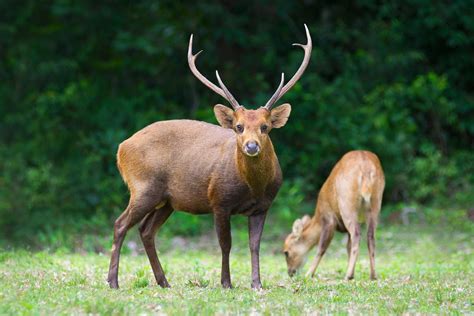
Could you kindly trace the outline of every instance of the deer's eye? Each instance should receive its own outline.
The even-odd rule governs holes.
[[[243,133],[244,129],[244,128],[241,124],[237,124],[236,127],[236,131],[239,133]]]
[[[268,126],[264,124],[264,125],[261,126],[261,132],[263,133],[267,132],[268,128]]]
[[[288,258],[289,254],[289,252],[288,251],[284,251],[285,256]]]

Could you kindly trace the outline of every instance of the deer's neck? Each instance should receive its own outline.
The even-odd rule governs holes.
[[[243,181],[248,185],[254,196],[261,196],[263,195],[268,184],[275,179],[276,161],[277,158],[272,143],[269,142],[256,157],[249,157],[242,152],[240,148],[236,148],[236,159],[238,172]]]
[[[313,248],[319,241],[321,232],[321,223],[320,218],[318,214],[314,216],[304,228],[303,230],[302,237],[305,242],[306,246],[309,250]]]

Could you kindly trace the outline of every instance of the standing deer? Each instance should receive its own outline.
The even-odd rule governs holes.
[[[353,279],[354,275],[355,264],[359,253],[360,227],[358,220],[361,215],[365,215],[367,226],[367,234],[370,263],[370,276],[372,280],[376,279],[375,266],[375,230],[380,210],[385,183],[384,175],[380,161],[376,155],[367,151],[352,151],[345,154],[335,166],[320,190],[313,219],[306,215],[302,219],[298,219],[294,222],[292,232],[285,240],[284,249],[289,275],[291,276],[304,264],[307,254],[318,243],[317,255],[306,275],[313,277],[316,270],[333,237],[335,230],[348,233],[347,250],[349,259],[347,272],[345,278],[348,280]]]
[[[120,144],[117,155],[118,168],[130,191],[129,205],[116,221],[114,227],[114,236],[108,278],[110,288],[118,288],[118,274],[120,250],[126,234],[131,227],[140,222],[139,232],[156,280],[161,287],[169,287],[155,249],[154,235],[175,209],[194,214],[213,213],[216,230],[222,253],[221,285],[225,288],[231,288],[229,257],[231,246],[230,216],[237,214],[248,216],[249,240],[252,269],[252,288],[260,289],[259,255],[260,241],[267,212],[281,185],[282,179],[281,169],[269,136],[270,129],[284,127],[292,109],[288,103],[272,109],[273,105],[298,81],[309,63],[312,47],[312,40],[305,24],[307,45],[296,44],[304,49],[303,62],[291,80],[284,85],[284,74],[276,91],[265,105],[256,110],[247,109],[238,103],[223,83],[217,71],[216,75],[220,89],[200,73],[195,65],[198,54],[192,54],[193,38],[191,34],[188,50],[188,64],[193,74],[206,86],[227,100],[234,110],[220,104],[215,105],[214,112],[221,127],[204,122],[189,120],[174,120],[157,122],[144,128]]]

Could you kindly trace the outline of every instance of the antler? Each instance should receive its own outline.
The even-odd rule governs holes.
[[[219,82],[221,88],[218,87],[201,74],[197,68],[196,69],[195,61],[202,50],[197,53],[194,56],[192,52],[193,35],[191,35],[189,43],[188,52],[188,63],[190,68],[192,72],[202,83],[215,92],[220,95],[228,101],[235,110],[242,107],[232,95],[222,82],[217,71],[216,70],[216,75]]]
[[[309,62],[311,56],[312,46],[312,40],[308,29],[306,24],[304,24],[307,39],[307,43],[306,45],[295,43],[294,42],[293,46],[301,46],[304,50],[304,57],[302,63],[295,74],[285,86],[281,89],[281,83],[280,85],[275,93],[266,104],[263,108],[270,110],[273,105],[289,90],[294,86],[294,85],[300,78],[304,72]],[[283,79],[283,74],[282,77]]]
[[[277,89],[271,98],[269,99],[264,107],[264,108],[271,109],[272,105],[280,98],[280,93],[282,89],[284,82],[284,73],[282,73],[281,76],[281,80],[279,85]]]
[[[226,98],[231,104],[235,110],[240,107],[241,107],[238,102],[233,96],[224,84],[221,79],[217,70],[216,71],[216,75],[218,82],[220,86],[224,92],[226,96]]]

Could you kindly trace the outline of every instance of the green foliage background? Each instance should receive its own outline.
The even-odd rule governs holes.
[[[379,154],[386,173],[385,206],[410,203],[464,208],[472,205],[474,177],[474,1],[433,1],[421,0],[380,2],[370,0],[348,1],[189,1],[22,1],[2,0],[0,8],[0,244],[27,244],[42,247],[53,240],[58,244],[86,243],[99,235],[110,235],[113,221],[127,204],[128,194],[115,165],[115,155],[118,144],[136,131],[155,121],[176,118],[191,118],[216,123],[211,107],[222,100],[203,86],[189,71],[186,56],[189,34],[195,33],[195,49],[205,49],[198,61],[199,67],[210,79],[215,69],[219,69],[226,83],[244,106],[255,107],[264,104],[276,87],[280,72],[292,75],[301,61],[302,51],[289,45],[294,42],[304,42],[303,23],[307,23],[313,38],[312,60],[302,79],[282,100],[293,105],[292,115],[286,127],[271,134],[285,175],[285,184],[272,211],[274,218],[291,221],[301,212],[298,206],[303,202],[313,203],[318,189],[339,157],[351,149],[367,149]],[[170,225],[169,230],[180,234],[196,234],[206,227],[197,216],[175,215],[180,217],[179,225]]]

